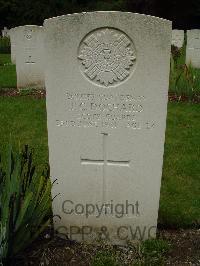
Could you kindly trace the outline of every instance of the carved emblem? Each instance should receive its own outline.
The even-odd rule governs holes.
[[[26,30],[24,35],[27,40],[31,40],[32,39],[32,35],[33,31],[32,29],[28,29]]]
[[[120,31],[112,28],[102,28],[94,31],[85,37],[80,45],[78,58],[80,59],[81,65],[81,69],[86,77],[94,82],[99,85],[108,86],[114,85],[123,81],[128,78],[130,74],[133,70],[135,65],[136,59],[136,54],[134,46],[132,42],[127,35]]]

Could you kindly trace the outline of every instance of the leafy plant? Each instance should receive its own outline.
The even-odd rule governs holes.
[[[10,146],[9,151],[6,171],[3,170],[1,159],[0,162],[0,240],[0,259],[4,262],[14,257],[14,255],[28,246],[31,242],[37,238],[50,222],[51,208],[51,183],[49,177],[49,168],[45,169],[41,176],[37,175],[35,167],[33,164],[33,155],[26,144],[22,152],[14,154]]]
[[[191,99],[200,95],[200,70],[198,69],[193,68],[192,65],[188,65],[188,67],[185,63],[185,46],[181,49],[177,49],[177,48],[172,46],[171,60],[170,69],[170,92],[172,92],[179,96],[186,96],[190,98]]]

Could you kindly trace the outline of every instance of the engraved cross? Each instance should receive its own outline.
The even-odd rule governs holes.
[[[94,159],[85,158],[81,158],[81,164],[84,165],[102,165],[103,167],[103,178],[102,195],[103,203],[106,203],[106,170],[108,166],[114,166],[129,167],[130,165],[130,161],[122,160],[124,161],[111,160],[107,158],[107,146],[108,134],[106,133],[101,133],[103,136],[103,159],[98,160]]]

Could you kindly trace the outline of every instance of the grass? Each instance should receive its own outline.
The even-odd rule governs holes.
[[[103,266],[105,265],[110,266],[131,265],[129,266],[144,265],[152,265],[150,266],[156,265],[154,266],[161,265],[165,265],[165,256],[167,252],[171,249],[170,245],[167,241],[160,239],[150,239],[152,240],[147,240],[139,244],[132,244],[130,243],[127,248],[127,251],[132,249],[132,254],[133,256],[131,260],[125,264],[125,260],[127,260],[127,258],[123,258],[121,253],[112,246],[103,246],[101,250],[98,251],[94,257],[92,262],[91,265],[94,266]],[[123,251],[124,254],[126,254],[126,251]]]
[[[183,227],[192,227],[200,225],[200,151],[199,143],[200,137],[200,105],[189,103],[168,103],[168,112],[166,138],[164,161],[161,195],[159,215],[159,223],[165,226],[178,228]],[[0,97],[0,122],[1,126],[0,137],[0,141],[1,153],[5,154],[7,145],[11,139],[12,145],[17,148],[21,145],[27,144],[35,150],[35,159],[37,164],[43,167],[48,160],[46,114],[45,99],[34,99],[27,96],[21,97]]]
[[[195,97],[200,95],[200,69],[196,69],[191,66],[191,65],[187,66],[185,63],[185,58],[186,48],[185,44],[182,49],[179,50],[174,47],[172,47],[171,63],[170,70],[169,91],[179,96],[185,96],[190,97],[188,98],[192,100]]]
[[[10,54],[0,54],[0,66],[3,66],[5,64],[11,64],[11,58]]]
[[[10,39],[7,37],[0,37],[0,53],[10,54],[10,49],[11,51],[10,44]]]
[[[12,64],[11,65],[11,61],[10,54],[0,54],[0,90],[3,88],[15,88],[16,86],[17,81],[16,80],[16,66]]]
[[[143,265],[164,265],[165,258],[165,254],[170,250],[170,246],[168,242],[162,239],[151,239],[144,241],[141,245],[141,253],[142,261]],[[141,265],[140,263],[139,265]]]
[[[92,262],[92,266],[103,266],[105,265],[110,266],[120,266],[120,265],[117,260],[117,257],[114,251],[111,250],[107,251],[106,251],[102,250],[104,251],[99,251],[94,258]]]
[[[178,103],[169,103],[168,108],[166,139],[164,159],[163,175],[161,193],[159,218],[159,222],[165,226],[170,227],[183,227],[200,226],[200,141],[200,104]]]
[[[7,144],[10,142],[16,150],[20,146],[27,144],[35,150],[34,155],[36,164],[41,167],[45,165],[48,161],[47,129],[46,120],[46,108],[44,100],[29,98],[31,97],[20,97],[16,98],[12,97],[0,97],[0,152],[2,155],[6,154],[7,148]]]

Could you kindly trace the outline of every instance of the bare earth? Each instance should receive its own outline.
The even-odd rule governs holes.
[[[101,250],[107,251],[110,249],[117,254],[119,265],[134,265],[134,262],[141,258],[140,253],[138,248],[131,245],[127,247],[97,246],[79,244],[69,240],[65,240],[58,238],[49,239],[50,235],[47,233],[37,241],[16,260],[15,259],[14,265],[50,265],[54,266],[57,265],[62,266],[66,265],[75,266],[89,266],[95,255]],[[188,230],[159,230],[158,237],[166,240],[170,243],[171,249],[165,256],[165,260],[164,265],[173,265],[177,266],[190,265],[200,265],[200,229]]]

